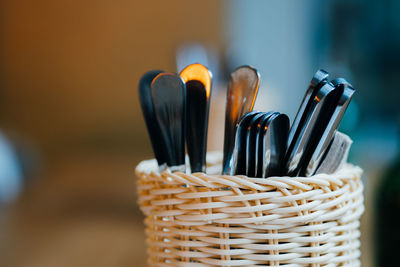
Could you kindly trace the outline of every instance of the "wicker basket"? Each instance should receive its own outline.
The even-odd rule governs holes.
[[[363,186],[360,179],[362,169],[348,164],[333,175],[318,175],[311,177],[273,177],[266,179],[219,175],[221,153],[210,153],[208,157],[208,174],[200,173],[191,174],[162,172],[158,174],[155,160],[141,162],[136,169],[138,179],[139,205],[145,216],[149,261],[149,266],[360,266],[359,219],[364,210],[363,201]]]

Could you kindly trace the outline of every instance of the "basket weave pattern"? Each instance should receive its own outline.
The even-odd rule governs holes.
[[[197,173],[193,174],[157,172],[155,161],[144,161],[135,169],[138,179],[139,205],[146,217],[145,222],[150,266],[360,266],[359,219],[363,212],[363,188],[360,178],[362,172],[360,168],[349,165],[333,175],[319,175],[305,178],[273,177],[267,179]],[[220,154],[210,154],[208,170],[216,173],[215,167],[220,165]]]

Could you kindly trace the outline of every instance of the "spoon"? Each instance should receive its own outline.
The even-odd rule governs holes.
[[[259,173],[257,177],[262,177],[266,178],[272,176],[278,176],[282,175],[283,171],[286,148],[287,148],[287,140],[289,129],[289,117],[285,114],[280,114],[279,112],[275,112],[262,126],[262,131],[260,137],[265,136],[262,141],[261,151],[263,156],[260,163],[259,163],[262,167],[261,173]]]
[[[155,116],[160,128],[163,144],[166,154],[166,161],[167,165],[171,171],[185,171],[185,121],[186,99],[186,89],[183,80],[177,74],[171,73],[161,73],[151,82],[151,95],[153,103]]]
[[[205,172],[206,166],[207,135],[211,85],[211,80],[212,76],[210,71],[206,67],[201,64],[196,63],[188,66],[181,71],[180,76],[186,84],[186,98],[187,104],[186,108],[187,144],[187,148],[189,156],[191,171],[192,173],[197,172]]]
[[[255,151],[255,177],[262,177],[263,167],[264,147],[264,136],[265,124],[274,113],[275,112],[266,112],[262,117],[259,122],[257,126],[257,130],[254,139],[255,137],[255,144],[256,142]]]
[[[315,73],[303,98],[302,102],[300,106],[290,129],[287,142],[288,150],[287,154],[290,155],[304,126],[304,124],[310,112],[310,107],[313,100],[318,91],[322,86],[328,82],[327,79],[329,75],[326,71],[320,69]]]
[[[245,140],[246,144],[246,175],[249,177],[255,177],[256,171],[256,145],[257,141],[256,136],[257,132],[260,127],[260,121],[262,120],[266,113],[262,112],[259,112],[251,118],[248,126],[247,129]]]
[[[300,160],[298,175],[303,176],[307,176],[307,169],[313,156],[313,154],[318,153],[316,150],[319,144],[324,142],[321,140],[324,136],[325,131],[329,132],[328,126],[337,105],[338,105],[339,99],[343,93],[343,87],[336,87],[331,83],[327,84],[334,89],[325,97],[325,101],[321,104],[321,108],[317,117],[314,127],[308,136],[308,140],[306,145],[304,148],[304,152]]]
[[[260,76],[257,70],[249,66],[241,66],[232,72],[230,76],[230,80],[227,93],[227,101],[225,121],[224,151],[222,173],[227,175],[228,169],[232,169],[231,162],[234,143],[235,145],[235,133],[238,122],[244,114],[250,112],[253,108],[256,97],[258,92]]]
[[[331,82],[338,90],[343,92],[337,102],[332,103],[333,115],[326,117],[326,116],[321,119],[325,121],[321,122],[327,124],[319,140],[307,166],[307,170],[304,171],[306,176],[314,174],[320,164],[326,149],[327,149],[332,140],[334,135],[347,108],[355,92],[355,91],[352,87],[352,85],[342,78],[338,78]]]
[[[259,112],[254,111],[245,114],[240,120],[238,124],[237,129],[235,133],[235,144],[233,150],[231,161],[231,165],[230,163],[226,174],[233,175],[246,175],[246,137],[247,129],[249,126],[250,122],[254,116],[256,116]]]
[[[317,138],[316,133],[325,126],[323,125],[317,125],[317,120],[320,114],[328,112],[326,104],[324,109],[322,108],[326,102],[330,102],[332,98],[336,98],[337,92],[332,84],[328,83],[320,88],[317,92],[315,96],[311,100],[310,106],[307,112],[308,113],[304,113],[305,119],[303,124],[299,130],[299,134],[297,139],[293,139],[293,143],[289,148],[286,153],[286,169],[287,175],[292,176],[297,176],[301,168],[302,164],[307,164],[303,162],[308,160],[305,157],[305,151],[308,145],[308,151],[312,148],[309,143],[311,142],[313,138]]]
[[[166,158],[164,150],[163,152],[162,137],[160,132],[160,128],[156,120],[154,112],[153,105],[151,97],[151,91],[150,87],[153,80],[157,75],[163,72],[159,70],[152,70],[145,73],[141,78],[139,82],[139,98],[144,118],[151,142],[154,154],[159,166],[160,166],[166,163]]]

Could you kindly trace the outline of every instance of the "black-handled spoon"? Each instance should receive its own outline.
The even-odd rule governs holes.
[[[253,109],[259,86],[260,75],[257,70],[249,66],[241,66],[232,72],[230,76],[230,80],[227,93],[226,113],[225,120],[224,147],[222,174],[228,174],[230,169],[232,169],[232,161],[233,149],[235,142],[235,134],[238,122],[242,117],[245,114],[249,112]]]
[[[256,146],[255,147],[255,176],[253,177],[262,177],[263,167],[264,147],[264,135],[265,127],[267,127],[266,124],[269,119],[274,113],[275,112],[266,112],[262,117],[257,125],[257,129],[256,133],[254,137]]]
[[[311,143],[313,142],[312,138],[317,138],[317,133],[326,126],[316,123],[321,113],[329,113],[328,106],[324,103],[329,103],[336,99],[337,91],[333,85],[329,83],[322,86],[311,100],[310,107],[307,113],[304,112],[305,120],[299,131],[298,138],[292,141],[293,145],[290,145],[287,151],[286,157],[286,173],[290,176],[297,176],[302,168],[302,165],[308,165],[306,151],[312,149]]]
[[[329,76],[328,72],[327,72],[320,68],[314,75],[304,96],[301,104],[296,115],[291,127],[288,137],[288,147],[293,146],[294,144],[293,139],[297,139],[303,126],[306,119],[306,115],[309,111],[312,99],[314,98],[318,91],[324,84],[328,82],[327,80]]]
[[[167,165],[171,171],[185,171],[185,134],[186,96],[186,91],[185,84],[181,77],[174,73],[161,73],[155,78],[151,84],[151,93],[154,109],[155,116],[160,128],[160,130],[166,154],[166,161]]]
[[[263,118],[266,114],[267,113],[262,112],[258,112],[255,116],[252,117],[247,128],[246,139],[245,138],[246,146],[246,175],[249,177],[255,177],[256,171],[256,163],[257,132],[260,127],[260,123]]]
[[[341,120],[355,92],[351,84],[342,78],[337,78],[330,82],[336,87],[338,91],[343,92],[340,97],[337,103],[332,104],[333,113],[328,117],[324,117],[323,119],[327,125],[324,130],[319,141],[314,150],[308,164],[307,168],[304,172],[306,176],[314,174],[319,166],[324,155],[325,151],[331,142],[333,138],[334,134],[339,126]]]
[[[291,159],[289,158],[300,135],[308,116],[309,116],[310,112],[311,105],[318,91],[322,86],[328,82],[327,80],[330,75],[325,71],[321,69],[316,72],[311,80],[307,90],[304,96],[301,104],[290,128],[290,129],[287,141],[287,156],[286,160],[288,161]]]
[[[300,168],[298,174],[300,176],[307,176],[307,169],[310,163],[310,161],[316,151],[316,149],[320,143],[328,126],[337,105],[338,105],[339,99],[343,93],[343,87],[336,87],[331,83],[324,85],[334,89],[329,92],[321,103],[321,108],[318,115],[314,126],[312,130],[308,136],[308,140],[306,145],[304,148],[304,152],[301,157],[299,166]]]
[[[154,154],[159,166],[161,166],[166,163],[166,158],[163,143],[161,132],[160,128],[156,120],[154,112],[153,104],[151,96],[151,83],[156,76],[163,72],[159,70],[152,70],[145,73],[141,78],[138,86],[139,98],[144,118],[151,142]]]
[[[266,178],[272,176],[278,176],[283,175],[284,167],[285,154],[287,147],[287,141],[289,129],[289,119],[287,115],[276,112],[275,114],[271,116],[267,122],[263,126],[264,136],[263,153],[264,151],[263,164],[262,177]]]
[[[259,112],[254,111],[245,114],[240,120],[238,124],[237,129],[235,133],[235,142],[232,154],[231,163],[229,166],[227,174],[232,175],[246,175],[246,138],[247,130],[253,117],[259,115]]]
[[[197,172],[206,172],[206,160],[207,138],[207,134],[211,89],[211,80],[212,76],[210,71],[206,67],[201,64],[196,63],[188,66],[181,71],[180,76],[186,84],[186,97],[187,103],[186,107],[187,147],[191,170],[192,173]]]

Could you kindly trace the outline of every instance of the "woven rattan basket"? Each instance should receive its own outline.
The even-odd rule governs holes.
[[[349,164],[331,176],[323,174],[305,178],[273,177],[266,179],[219,175],[221,153],[210,153],[208,157],[208,174],[198,173],[193,174],[158,172],[155,160],[141,162],[136,169],[138,180],[139,205],[145,216],[149,266],[360,266],[359,219],[363,212],[363,186],[360,179],[362,169]]]

